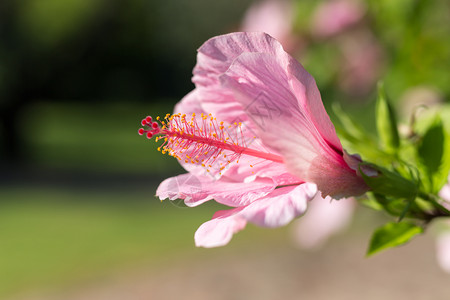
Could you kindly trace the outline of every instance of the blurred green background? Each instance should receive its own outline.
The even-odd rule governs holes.
[[[183,171],[174,159],[158,155],[154,143],[136,135],[140,120],[147,115],[161,115],[172,111],[174,104],[194,87],[190,80],[197,48],[211,36],[245,29],[246,12],[260,2],[248,0],[126,0],[1,0],[0,5],[0,298],[47,299],[46,293],[74,293],[113,274],[131,273],[138,268],[156,270],[187,268],[189,261],[201,261],[204,256],[214,265],[214,257],[235,259],[256,252],[266,260],[264,249],[285,247],[291,255],[316,261],[331,254],[327,251],[316,254],[294,253],[289,243],[289,229],[263,230],[252,227],[235,237],[227,248],[209,250],[194,248],[193,235],[198,226],[211,217],[218,205],[210,203],[194,209],[185,209],[181,202],[160,202],[153,196],[159,181]],[[388,93],[401,111],[407,110],[407,103],[419,97],[438,102],[448,101],[450,92],[450,2],[445,0],[404,0],[400,1],[378,0],[358,2],[360,14],[353,23],[333,34],[324,34],[317,31],[317,9],[326,1],[298,0],[290,3],[289,10],[293,17],[280,39],[288,51],[298,58],[316,79],[326,106],[337,100],[369,129],[374,127],[372,112],[377,81],[384,78]],[[363,245],[370,232],[355,227],[350,235],[342,238],[349,245]],[[355,221],[362,228],[371,228],[380,220],[362,208]],[[337,241],[330,247],[335,251],[346,249],[343,242]],[[212,299],[200,293],[192,299]],[[426,261],[434,274],[443,275]]]

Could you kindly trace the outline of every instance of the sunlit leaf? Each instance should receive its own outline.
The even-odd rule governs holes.
[[[450,134],[449,132],[444,130],[443,134],[443,149],[441,163],[438,170],[433,174],[433,188],[432,192],[436,193],[437,192],[441,189],[443,185],[447,183],[447,179],[449,174],[450,174]]]
[[[407,242],[415,236],[423,232],[423,228],[414,224],[406,222],[400,222],[398,223],[392,222],[386,224],[378,229],[373,233],[372,237],[367,254],[369,256],[374,254],[385,249],[398,246],[403,244]]]
[[[419,158],[422,164],[426,171],[427,179],[430,183],[430,189],[433,190],[433,178],[434,174],[438,171],[441,165],[442,160],[444,151],[444,138],[445,138],[443,126],[441,121],[438,118],[435,123],[426,131],[418,148],[418,152]]]
[[[388,102],[386,94],[384,90],[384,86],[381,82],[378,87],[378,96],[376,104],[376,122],[378,134],[382,144],[383,148],[387,151],[392,153],[396,151],[400,144],[396,118],[395,113],[392,107]]]

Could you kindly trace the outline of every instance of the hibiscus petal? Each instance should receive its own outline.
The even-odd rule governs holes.
[[[317,189],[314,184],[305,183],[297,186],[290,186],[277,189],[267,196],[246,206],[239,214],[243,216],[248,221],[259,226],[272,228],[286,225],[295,218],[303,214],[306,210],[308,201],[310,201],[316,195]]]
[[[194,74],[193,81],[197,87],[202,86],[209,87],[218,84],[218,76],[226,71],[235,59],[243,53],[247,52],[278,53],[282,54],[285,53],[280,43],[267,34],[260,32],[238,32],[212,38],[207,41],[198,49],[197,62],[193,72]]]
[[[161,200],[168,199],[172,200],[179,199],[184,199],[185,204],[191,207],[199,205],[209,200],[213,199],[222,204],[234,207],[244,206],[265,196],[274,190],[276,186],[273,180],[266,178],[258,178],[250,183],[232,181],[227,178],[223,178],[219,180],[206,176],[197,176],[190,174],[182,174],[165,180],[159,185],[156,194]]]
[[[292,92],[297,98],[300,107],[304,109],[306,114],[325,141],[336,150],[342,152],[342,146],[337,135],[334,127],[323,105],[319,90],[313,77],[304,69],[302,65],[293,58],[289,56],[289,63],[287,71]]]
[[[292,169],[296,170],[295,174],[302,179],[306,179],[304,172],[308,169],[312,160],[321,152],[321,137],[309,119],[307,114],[300,107],[297,99],[290,89],[287,74],[272,55],[257,53],[246,53],[237,58],[230,68],[221,78],[223,85],[234,90],[237,101],[241,102],[257,127],[258,135],[266,146],[282,154],[288,164],[297,163]]]
[[[213,247],[225,245],[231,240],[233,234],[243,229],[248,221],[260,226],[267,227],[277,227],[285,225],[305,212],[307,206],[307,202],[313,198],[317,192],[316,185],[306,183],[298,186],[285,187],[277,189],[265,197],[253,202],[246,206],[228,210],[216,212],[213,219],[201,225],[195,235],[196,246],[205,247]]]
[[[194,70],[194,74],[193,81],[197,87],[205,87],[210,90],[217,90],[217,86],[220,74],[225,73],[239,55],[246,53],[266,53],[276,58],[278,64],[284,69],[284,73],[288,76],[294,92],[298,92],[302,95],[306,93],[305,97],[299,99],[301,105],[310,111],[312,119],[322,135],[336,148],[342,149],[332,124],[323,106],[317,86],[312,76],[293,58],[289,54],[285,52],[281,44],[269,35],[261,32],[238,32],[212,38],[203,44],[198,51],[197,64]],[[230,95],[225,92],[226,98],[230,98]],[[224,90],[216,94],[224,93]]]
[[[330,195],[336,198],[360,194],[366,191],[367,187],[362,179],[346,163],[343,158],[342,148],[327,114],[322,105],[319,93],[311,76],[299,66],[295,71],[299,74],[292,75],[286,71],[286,65],[292,67],[293,61],[287,63],[272,55],[263,53],[244,53],[238,57],[226,73],[221,76],[222,85],[235,91],[236,100],[242,103],[247,113],[257,126],[258,135],[266,146],[281,154],[290,172],[306,182],[316,183],[324,196]],[[306,87],[316,87],[307,92]],[[304,87],[298,79],[305,81]]]
[[[180,113],[183,114],[190,115],[193,113],[200,114],[205,112],[202,108],[201,104],[202,100],[202,96],[199,92],[199,91],[195,89],[189,93],[180,100],[176,105],[174,109],[174,114]]]
[[[223,246],[229,243],[234,233],[236,233],[245,228],[246,224],[247,223],[245,219],[238,215],[238,212],[242,210],[242,208],[238,208],[230,210],[217,212],[214,216],[213,219],[201,225],[196,232],[194,237],[196,246],[209,248]]]

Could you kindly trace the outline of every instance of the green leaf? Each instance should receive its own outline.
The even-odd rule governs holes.
[[[434,184],[433,188],[434,188],[432,192],[437,193],[443,186],[443,185],[447,183],[448,177],[450,173],[450,132],[444,130],[443,154],[441,164],[438,171],[434,174],[433,179]]]
[[[422,180],[426,192],[434,194],[438,193],[444,184],[447,183],[447,179],[450,172],[450,105],[445,105],[440,108],[439,114],[431,113],[416,120],[415,126],[414,130],[422,137],[419,146],[414,148],[414,154],[418,160],[417,164],[421,172],[421,177],[431,179],[433,180]],[[430,177],[429,174],[430,170],[426,161],[424,160],[437,160],[437,158],[432,156],[424,159],[421,158],[428,155],[424,153],[431,153],[438,150],[431,148],[435,147],[440,148],[442,143],[442,153],[439,166]],[[437,139],[440,140],[439,127],[442,127],[442,142],[433,142]],[[421,150],[423,154],[419,154],[418,147],[424,147],[425,148]],[[433,138],[433,135],[438,136]]]
[[[427,176],[430,182],[431,190],[433,190],[433,184],[432,182],[433,176],[439,169],[441,165],[442,160],[444,151],[444,131],[442,123],[440,119],[437,119],[435,123],[426,131],[418,148],[418,152],[419,158],[421,162],[426,170]]]
[[[373,164],[365,163],[361,163],[359,166],[361,174],[365,182],[371,189],[374,193],[392,197],[399,198],[414,199],[418,192],[417,184],[403,177],[397,173],[388,170],[379,166]],[[377,172],[378,174],[374,176],[370,176],[366,175],[367,171],[366,169],[370,169]]]
[[[404,216],[411,217],[416,217],[417,211],[417,206],[413,205],[414,198],[404,199],[400,199],[391,197],[387,197],[383,195],[375,193],[369,193],[370,197],[385,211],[392,216],[399,217],[399,222]]]
[[[400,144],[399,136],[397,127],[397,123],[395,113],[392,107],[389,103],[382,83],[378,83],[378,96],[376,104],[376,122],[378,134],[382,144],[382,146],[387,152],[393,153],[397,150]]]
[[[359,198],[358,201],[361,204],[365,206],[374,210],[381,211],[384,209],[383,205],[378,201],[373,193],[368,193],[366,194],[367,198]]]
[[[443,147],[441,163],[437,171],[433,175],[433,184],[431,192],[436,193],[441,189],[443,185],[447,183],[448,177],[450,173],[450,133],[444,129],[443,134]]]
[[[332,109],[335,115],[342,124],[343,128],[345,128],[346,133],[356,140],[362,141],[367,140],[367,135],[368,133],[358,124],[353,120],[351,118],[346,112],[344,112],[342,108],[338,102],[334,102],[332,105]]]
[[[368,251],[367,252],[367,256],[373,255],[373,254],[388,248],[395,247],[403,244],[407,242],[415,236],[423,232],[423,228],[414,224],[407,222],[400,222],[398,223],[392,222],[386,224],[380,228],[376,229],[372,236]]]

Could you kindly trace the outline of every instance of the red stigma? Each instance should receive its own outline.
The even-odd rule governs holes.
[[[141,125],[145,127],[138,130],[138,134],[140,135],[144,135],[145,134],[148,139],[150,139],[155,135],[159,134],[161,130],[160,125],[159,126],[158,122],[152,122],[152,120],[153,120],[151,116],[148,116],[141,121]]]

